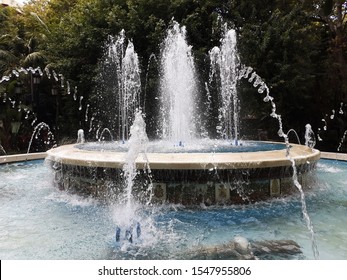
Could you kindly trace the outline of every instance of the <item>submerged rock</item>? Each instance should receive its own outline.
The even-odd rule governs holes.
[[[250,243],[245,237],[237,236],[231,241],[227,243],[219,245],[213,246],[202,246],[195,249],[191,250],[185,254],[185,257],[189,259],[228,259],[251,260],[255,258],[252,252]]]
[[[300,247],[295,241],[291,240],[271,240],[267,241],[257,241],[252,243],[252,252],[256,255],[258,256],[266,254],[277,255],[294,255],[301,254],[302,252]]]
[[[291,258],[294,256],[302,253],[300,246],[294,240],[267,240],[250,242],[245,237],[237,236],[231,242],[213,246],[200,246],[189,251],[184,254],[184,257],[188,259],[226,259],[249,260],[267,258],[276,259]]]

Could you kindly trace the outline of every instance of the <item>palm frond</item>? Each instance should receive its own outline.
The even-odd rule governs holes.
[[[17,57],[11,53],[12,52],[5,50],[1,50],[0,48],[0,60],[8,62],[13,62],[17,60]]]
[[[45,58],[44,54],[42,52],[38,51],[37,52],[33,52],[26,56],[23,61],[24,64],[28,64],[37,63],[43,61]]]
[[[51,33],[48,27],[43,21],[36,13],[32,12],[30,12],[31,15],[36,19],[37,19],[40,24],[46,29],[48,33]]]

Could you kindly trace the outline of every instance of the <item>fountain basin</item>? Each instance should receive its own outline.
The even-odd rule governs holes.
[[[295,255],[287,254],[283,255],[275,251],[267,252],[263,255],[254,254],[261,259],[313,259],[311,242],[303,223],[301,212],[302,206],[296,195],[285,198],[252,204],[246,206],[238,205],[205,208],[201,207],[191,208],[168,204],[149,207],[145,206],[138,210],[142,223],[143,243],[133,245],[127,250],[112,247],[115,229],[120,207],[100,203],[99,199],[92,199],[60,191],[51,185],[52,177],[50,167],[41,161],[28,161],[14,164],[0,164],[1,189],[0,226],[0,258],[6,260],[39,259],[43,260],[120,259],[169,259],[208,258],[208,255],[199,255],[197,249],[219,248],[233,240],[237,236],[243,236],[250,241],[253,249],[255,243],[262,245],[265,240],[294,240],[300,247],[302,254]],[[347,198],[347,162],[320,159],[315,172],[317,177],[314,192],[306,192],[307,207],[316,231],[321,260],[347,260],[346,236],[347,226],[346,206]],[[342,158],[347,159],[346,155],[338,154]],[[224,255],[223,259],[232,258]]]
[[[222,149],[218,152],[180,152],[176,149],[170,152],[154,152],[140,153],[135,162],[138,172],[136,193],[144,193],[151,180],[153,184],[154,200],[160,202],[167,201],[173,203],[191,204],[204,203],[208,204],[252,202],[276,196],[287,195],[295,191],[291,178],[293,173],[291,161],[287,158],[285,146],[278,143],[271,143],[265,142],[265,145],[273,145],[274,149],[268,149],[264,151],[244,152],[226,152]],[[47,151],[47,160],[51,162],[53,167],[56,171],[56,181],[60,189],[80,190],[94,196],[108,197],[108,193],[115,190],[122,191],[122,168],[126,160],[127,153],[123,151],[113,151],[109,149],[84,149],[82,144],[61,146]],[[305,187],[320,156],[320,151],[301,145],[291,144],[290,155],[296,164],[300,182]],[[147,171],[149,165],[151,172]]]

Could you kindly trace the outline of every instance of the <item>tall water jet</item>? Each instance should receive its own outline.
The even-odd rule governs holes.
[[[106,45],[104,57],[99,64],[100,72],[98,79],[98,86],[97,90],[98,96],[98,109],[99,119],[104,122],[103,127],[108,127],[112,130],[117,133],[119,139],[124,141],[128,139],[131,125],[136,111],[140,106],[140,93],[141,87],[139,61],[138,56],[134,49],[132,41],[126,39],[124,30],[122,30],[117,37],[110,36]]]
[[[161,101],[162,109],[161,113],[162,133],[162,139],[171,140],[175,142],[190,140],[196,136],[196,119],[193,117],[196,116],[196,97],[197,91],[196,76],[191,47],[187,44],[185,27],[180,27],[178,23],[174,22],[172,26],[168,31],[167,36],[163,44],[160,63],[161,71]]]
[[[79,129],[77,135],[77,142],[75,143],[81,144],[85,143],[84,129],[83,131],[83,129]]]
[[[125,185],[123,193],[120,197],[119,201],[114,205],[114,220],[117,226],[116,231],[116,242],[120,240],[119,236],[121,231],[125,232],[125,239],[132,243],[133,243],[133,228],[136,227],[137,237],[140,237],[141,233],[140,223],[139,222],[140,218],[136,213],[138,207],[137,202],[133,197],[133,189],[138,171],[136,165],[136,161],[140,154],[146,152],[147,145],[149,141],[146,132],[146,126],[141,111],[137,111],[132,125],[130,128],[130,135],[128,143],[129,146],[128,151],[125,156],[125,161],[122,170],[123,170],[124,184]]]
[[[132,203],[132,191],[134,183],[135,178],[137,174],[136,163],[137,158],[141,152],[145,153],[149,141],[146,132],[146,126],[141,111],[136,112],[134,121],[130,129],[130,137],[128,142],[129,148],[125,158],[125,162],[123,168],[124,175],[125,181],[125,200],[127,207],[130,207]]]
[[[239,136],[239,117],[240,105],[237,90],[238,74],[240,66],[240,61],[237,49],[237,39],[235,30],[232,29],[228,30],[226,23],[224,26],[224,36],[221,40],[221,46],[212,48],[209,53],[211,66],[210,77],[210,84],[214,78],[215,79],[219,88],[219,100],[218,119],[219,123],[217,127],[217,132],[224,138],[233,140],[237,143]]]

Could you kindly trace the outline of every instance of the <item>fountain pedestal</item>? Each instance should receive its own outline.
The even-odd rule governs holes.
[[[135,179],[133,191],[135,196],[141,201],[145,201],[149,198],[147,192],[149,184],[152,186],[153,196],[153,202],[164,202],[188,204],[222,204],[245,203],[263,200],[273,197],[285,196],[297,191],[292,180],[292,162],[287,158],[285,149],[253,152],[183,153],[140,153],[135,161],[139,176]],[[56,174],[56,181],[61,189],[76,190],[95,196],[107,199],[119,195],[124,189],[123,173],[122,169],[126,159],[126,152],[100,151],[83,150],[80,145],[66,145],[48,151],[47,160],[51,162]],[[305,187],[309,185],[311,173],[320,157],[320,151],[305,146],[292,144],[290,151],[290,157],[295,161],[300,182]],[[149,175],[147,169],[148,165],[151,171]]]

